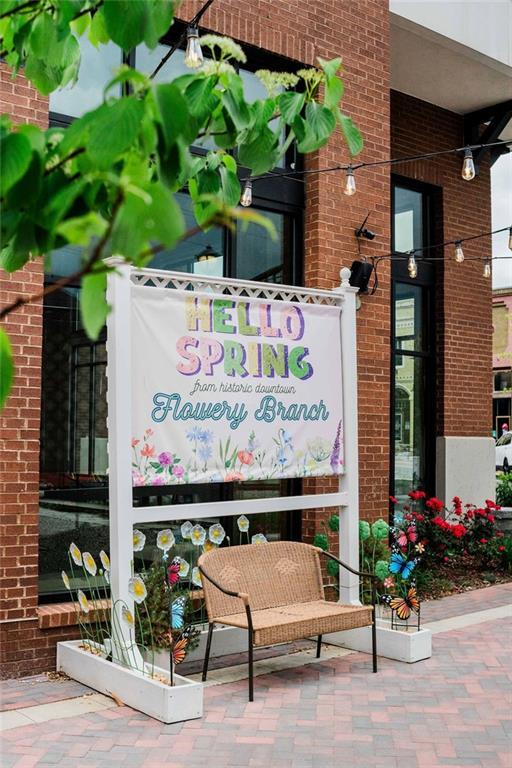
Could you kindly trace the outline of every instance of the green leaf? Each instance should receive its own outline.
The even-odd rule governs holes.
[[[7,272],[13,272],[19,269],[29,260],[31,253],[37,246],[34,233],[34,224],[29,220],[25,219],[22,227],[17,229],[12,239],[7,246],[0,254],[0,266]]]
[[[133,192],[127,194],[114,225],[111,243],[111,249],[113,253],[120,254],[129,259],[136,260],[147,247],[150,242],[162,244],[168,247],[172,246],[184,231],[184,221],[182,212],[173,196],[165,186],[159,182],[144,187],[142,196]]]
[[[226,205],[231,206],[236,206],[240,200],[241,191],[240,182],[236,174],[223,165],[222,164],[219,170],[221,178],[222,190],[222,197]]]
[[[343,95],[344,89],[342,80],[336,75],[341,66],[341,58],[337,58],[327,61],[318,58],[318,61],[326,77],[324,93],[324,105],[330,109],[337,107]]]
[[[154,92],[155,100],[167,147],[174,144],[179,136],[187,133],[187,123],[189,119],[187,104],[185,99],[177,87],[171,83],[154,86]]]
[[[363,149],[364,141],[362,136],[359,130],[350,117],[344,114],[338,109],[336,112],[337,118],[339,123],[345,140],[352,156],[357,155]]]
[[[68,219],[62,222],[56,229],[57,233],[63,237],[70,243],[77,245],[85,246],[89,245],[93,237],[100,237],[104,235],[107,227],[107,223],[98,213],[91,211],[83,216]]]
[[[240,164],[249,168],[254,176],[265,172],[274,167],[278,154],[278,136],[273,133],[266,125],[261,131],[250,134],[249,140],[240,145],[238,155]]]
[[[108,169],[116,159],[134,143],[137,137],[142,119],[144,115],[144,103],[134,96],[121,98],[113,104],[106,104],[96,111],[96,119],[91,123],[88,147],[88,153],[94,163],[101,169]]]
[[[26,211],[27,207],[36,200],[40,192],[42,180],[43,165],[41,156],[36,152],[32,152],[30,163],[27,170],[21,178],[10,189],[7,194],[7,202],[9,206],[20,207]]]
[[[109,42],[110,38],[105,25],[105,20],[100,8],[93,16],[88,35],[91,43],[96,47],[100,44],[106,44]]]
[[[277,101],[282,117],[285,123],[292,125],[296,117],[299,115],[303,108],[305,99],[305,93],[289,92],[285,92],[278,96]]]
[[[126,52],[135,47],[143,41],[146,28],[148,8],[146,0],[105,0],[100,11],[103,15],[106,29],[112,41],[121,47]]]
[[[231,82],[231,86],[229,90],[225,90],[222,94],[221,100],[231,119],[236,128],[240,131],[248,126],[250,122],[250,113],[244,98],[242,85],[232,78]]]
[[[318,149],[326,144],[336,125],[336,121],[334,116],[330,110],[314,101],[307,104],[304,125],[304,136],[299,140],[298,147],[299,151],[303,153],[308,153]]]
[[[4,329],[0,327],[0,410],[4,406],[11,389],[14,376],[14,367],[11,344],[7,334]]]
[[[216,77],[212,76],[206,77],[200,77],[198,74],[187,86],[184,92],[188,108],[191,114],[198,118],[201,124],[213,110],[218,102],[218,96],[214,93],[214,89],[216,82]]]
[[[3,195],[24,175],[28,168],[31,160],[32,150],[30,142],[26,136],[18,133],[11,133],[0,140],[0,195]]]
[[[106,300],[106,292],[107,272],[94,272],[82,278],[82,289],[80,295],[80,313],[83,326],[89,338],[93,340],[97,339],[99,334],[105,323],[109,309]]]
[[[144,33],[144,41],[149,48],[154,49],[159,41],[159,39],[167,33],[172,23],[174,7],[174,0],[146,0],[146,6],[147,12],[146,25]]]

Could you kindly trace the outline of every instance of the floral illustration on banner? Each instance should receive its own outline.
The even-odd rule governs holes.
[[[151,486],[209,482],[235,482],[293,477],[312,477],[339,474],[343,471],[343,428],[340,420],[331,441],[323,437],[311,435],[303,445],[298,445],[293,434],[281,426],[272,438],[272,447],[263,448],[253,429],[244,443],[237,442],[236,436],[229,436],[225,439],[218,437],[210,430],[194,425],[185,433],[188,449],[177,452],[170,447],[157,446],[152,428],[145,429],[142,439],[132,438],[132,486]],[[185,523],[183,538],[188,538],[189,530]]]

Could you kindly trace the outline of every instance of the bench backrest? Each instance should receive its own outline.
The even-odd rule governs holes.
[[[317,550],[310,545],[298,542],[279,541],[266,543],[223,547],[204,553],[199,559],[199,563],[210,576],[226,589],[249,594],[250,608],[255,610],[324,599],[320,562]],[[203,576],[203,586],[208,617],[210,621],[218,617],[230,615],[244,611],[243,605],[239,599],[225,595]]]

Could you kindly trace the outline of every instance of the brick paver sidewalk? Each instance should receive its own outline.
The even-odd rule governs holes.
[[[512,581],[504,584],[500,584],[489,587],[452,595],[436,600],[424,602],[421,606],[421,618],[423,623],[439,620],[512,604]]]
[[[204,719],[166,726],[124,706],[64,720],[13,729],[3,734],[4,746],[1,768],[30,768],[40,766],[103,768],[205,768],[255,767],[276,768],[343,768],[350,766],[366,768],[447,768],[452,765],[461,768],[512,768],[511,719],[511,655],[512,619],[502,619],[435,635],[433,658],[410,666],[381,658],[379,675],[372,675],[369,656],[356,654],[256,678],[256,702],[247,703],[246,681],[206,688]],[[485,610],[489,600],[503,600],[511,594],[501,586],[447,600],[471,598],[471,611]]]

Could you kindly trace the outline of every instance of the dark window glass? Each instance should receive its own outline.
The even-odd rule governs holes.
[[[254,223],[250,223],[247,227],[238,224],[236,235],[236,277],[243,279],[251,279],[262,282],[285,283],[290,279],[288,272],[288,266],[285,262],[286,255],[291,252],[291,219],[288,215],[272,212],[262,212],[275,228],[276,237],[274,239],[268,230]]]

